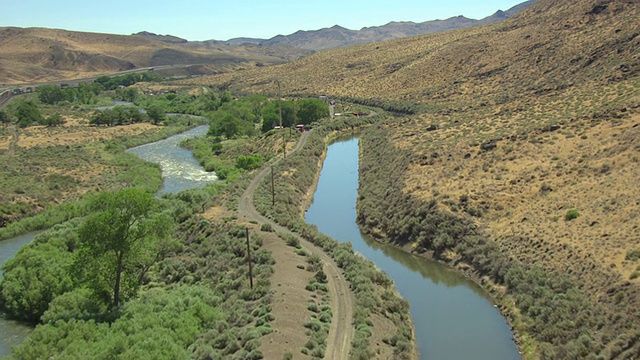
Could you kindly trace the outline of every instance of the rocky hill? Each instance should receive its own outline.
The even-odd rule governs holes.
[[[40,28],[12,28],[0,28],[0,83],[29,83],[81,78],[139,68],[167,65],[195,65],[200,71],[219,72],[225,69],[247,66],[282,63],[307,55],[311,51],[282,47],[265,49],[251,44],[234,46],[216,42],[191,42],[168,35],[160,35],[144,32],[129,36],[108,34],[90,33]]]
[[[499,22],[511,17],[539,0],[530,0],[504,11],[499,10],[491,16],[478,20],[466,18],[462,15],[443,20],[436,20],[417,23],[413,22],[391,22],[385,25],[379,26],[366,27],[359,30],[352,30],[336,25],[332,27],[308,31],[301,30],[289,35],[279,35],[267,40],[261,39],[249,39],[245,38],[231,39],[226,43],[237,44],[246,42],[263,44],[269,46],[291,46],[316,51],[359,44],[363,44],[407,37],[441,32]]]
[[[169,43],[186,43],[189,41],[188,40],[171,35],[160,35],[153,33],[145,31],[144,31],[136,33],[131,35],[162,41]]]

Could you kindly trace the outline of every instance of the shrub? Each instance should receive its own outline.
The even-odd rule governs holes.
[[[541,193],[545,193],[553,191],[552,187],[548,184],[547,183],[543,183],[541,186],[540,191]]]
[[[299,239],[294,236],[286,236],[286,237],[285,241],[288,246],[291,246],[296,248],[300,248],[300,244]]]
[[[271,224],[266,223],[261,225],[260,230],[264,232],[273,232],[274,230]]]
[[[640,259],[640,249],[636,249],[634,250],[628,251],[625,257],[625,260],[635,261],[639,259]]]
[[[581,215],[577,210],[573,209],[570,210],[569,209],[565,215],[565,219],[566,221],[570,221],[577,218]]]

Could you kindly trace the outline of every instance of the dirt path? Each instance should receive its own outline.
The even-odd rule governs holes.
[[[299,238],[301,245],[308,250],[319,255],[324,263],[324,270],[328,278],[328,285],[331,302],[332,319],[327,340],[327,348],[325,354],[325,359],[347,359],[350,351],[354,330],[352,324],[353,304],[354,300],[347,281],[333,259],[322,250],[306,240]],[[240,199],[238,210],[242,218],[270,224],[278,233],[289,232],[287,229],[259,214],[255,208],[252,201],[254,193],[260,183],[270,172],[270,167],[266,167],[256,175]],[[309,132],[305,132],[300,139],[291,153],[300,149],[306,142]],[[282,159],[279,159],[272,164],[276,164]]]

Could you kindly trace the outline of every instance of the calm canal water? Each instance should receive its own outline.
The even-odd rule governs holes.
[[[377,266],[391,277],[402,296],[409,301],[421,359],[438,360],[473,359],[480,360],[522,359],[512,339],[512,335],[507,323],[480,287],[460,274],[437,263],[407,253],[397,248],[379,243],[362,235],[356,223],[356,203],[358,188],[358,138],[336,142],[329,147],[312,204],[306,214],[306,222],[317,225],[320,231],[341,242],[351,242],[355,250],[374,262]]]
[[[211,182],[217,180],[215,173],[211,172],[206,172],[202,166],[197,162],[190,151],[180,147],[180,143],[185,140],[196,137],[201,137],[207,134],[209,125],[202,125],[194,128],[190,130],[153,143],[143,145],[133,148],[127,150],[128,153],[134,154],[147,161],[159,164],[162,170],[163,181],[163,185],[157,194],[170,193],[176,193],[186,189],[202,187]]]

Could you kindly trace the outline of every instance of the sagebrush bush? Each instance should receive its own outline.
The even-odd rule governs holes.
[[[574,209],[570,210],[568,210],[565,215],[565,219],[566,221],[570,221],[575,219],[579,217],[581,215],[580,212]]]

